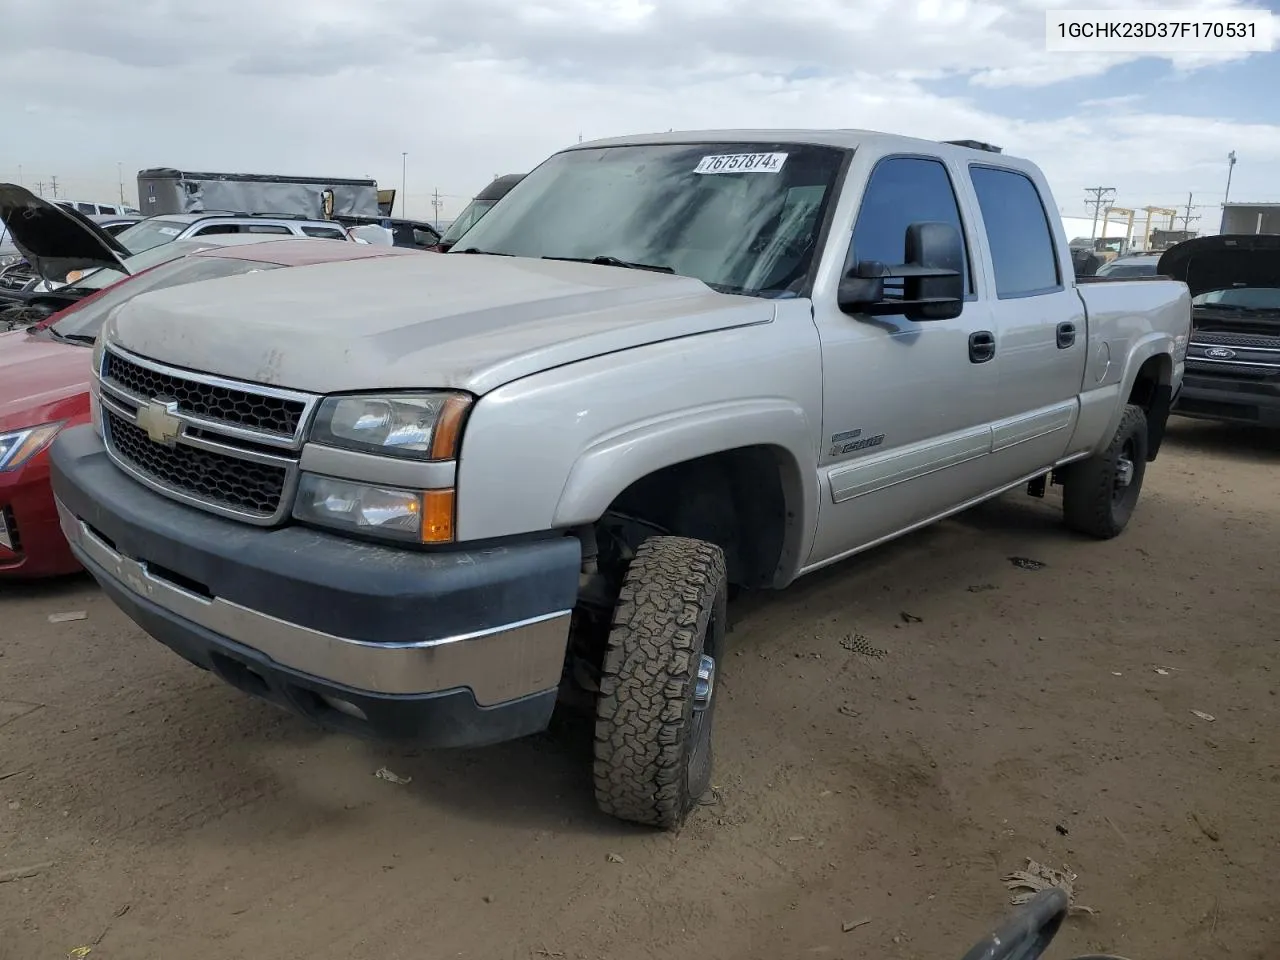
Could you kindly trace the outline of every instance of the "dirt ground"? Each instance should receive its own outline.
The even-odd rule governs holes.
[[[1077,901],[1099,913],[1071,919],[1050,958],[1103,949],[1137,960],[1280,959],[1280,630],[1275,556],[1280,537],[1280,438],[1177,420],[1128,532],[1108,544],[1080,540],[1060,528],[1058,500],[1012,495],[772,595],[739,601],[719,691],[716,793],[678,836],[624,827],[595,813],[589,788],[589,729],[567,720],[543,737],[477,752],[420,754],[323,734],[200,673],[133,628],[87,581],[0,590],[0,873],[40,865],[36,875],[0,883],[0,958],[54,960],[87,946],[92,960],[275,958],[642,958],[693,952],[702,960],[725,958],[955,960],[1011,907],[1001,877],[1032,859],[1078,872]],[[50,624],[49,614],[86,610],[87,620]],[[413,781],[402,786],[373,776],[382,765]],[[1009,558],[1028,557],[1045,565],[1025,570]]]

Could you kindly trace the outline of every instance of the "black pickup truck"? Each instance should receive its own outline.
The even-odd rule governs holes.
[[[1193,297],[1193,326],[1187,353],[1183,388],[1172,412],[1186,417],[1280,428],[1280,235],[1220,235],[1196,238],[1176,245],[1162,255],[1157,272],[1186,282]]]

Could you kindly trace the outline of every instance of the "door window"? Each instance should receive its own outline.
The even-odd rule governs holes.
[[[905,263],[906,254],[906,229],[911,223],[937,221],[951,224],[965,237],[956,194],[945,165],[937,159],[910,157],[891,157],[880,161],[873,171],[863,196],[853,234],[848,267],[867,259],[893,265]],[[973,292],[968,248],[965,242],[965,296]],[[886,280],[885,296],[902,296],[902,280]]]
[[[1056,292],[1062,288],[1060,269],[1046,210],[1036,186],[1030,178],[1020,172],[983,166],[972,166],[971,175],[981,211],[994,269],[997,298],[1004,299]]]

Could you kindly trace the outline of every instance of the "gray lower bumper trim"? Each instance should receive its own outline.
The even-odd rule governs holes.
[[[379,644],[339,637],[279,619],[217,597],[211,599],[192,592],[151,572],[145,563],[124,556],[103,541],[59,502],[60,525],[69,542],[132,592],[182,618],[264,654],[282,666],[359,690],[392,695],[419,694],[469,687],[480,706],[490,706],[557,687],[560,680],[572,612],[566,610],[472,634],[410,644]]]

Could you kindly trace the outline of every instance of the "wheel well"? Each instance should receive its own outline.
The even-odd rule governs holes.
[[[751,446],[724,451],[671,465],[635,481],[614,499],[598,527],[620,517],[632,522],[629,541],[643,538],[643,528],[704,540],[719,545],[725,552],[729,582],[740,587],[755,588],[771,585],[782,554],[789,515],[784,479],[785,460],[779,451],[767,446]]]
[[[1158,354],[1144,361],[1137,373],[1128,398],[1128,403],[1138,406],[1146,413],[1148,439],[1148,461],[1154,461],[1164,436],[1171,403],[1172,360],[1168,355]]]

